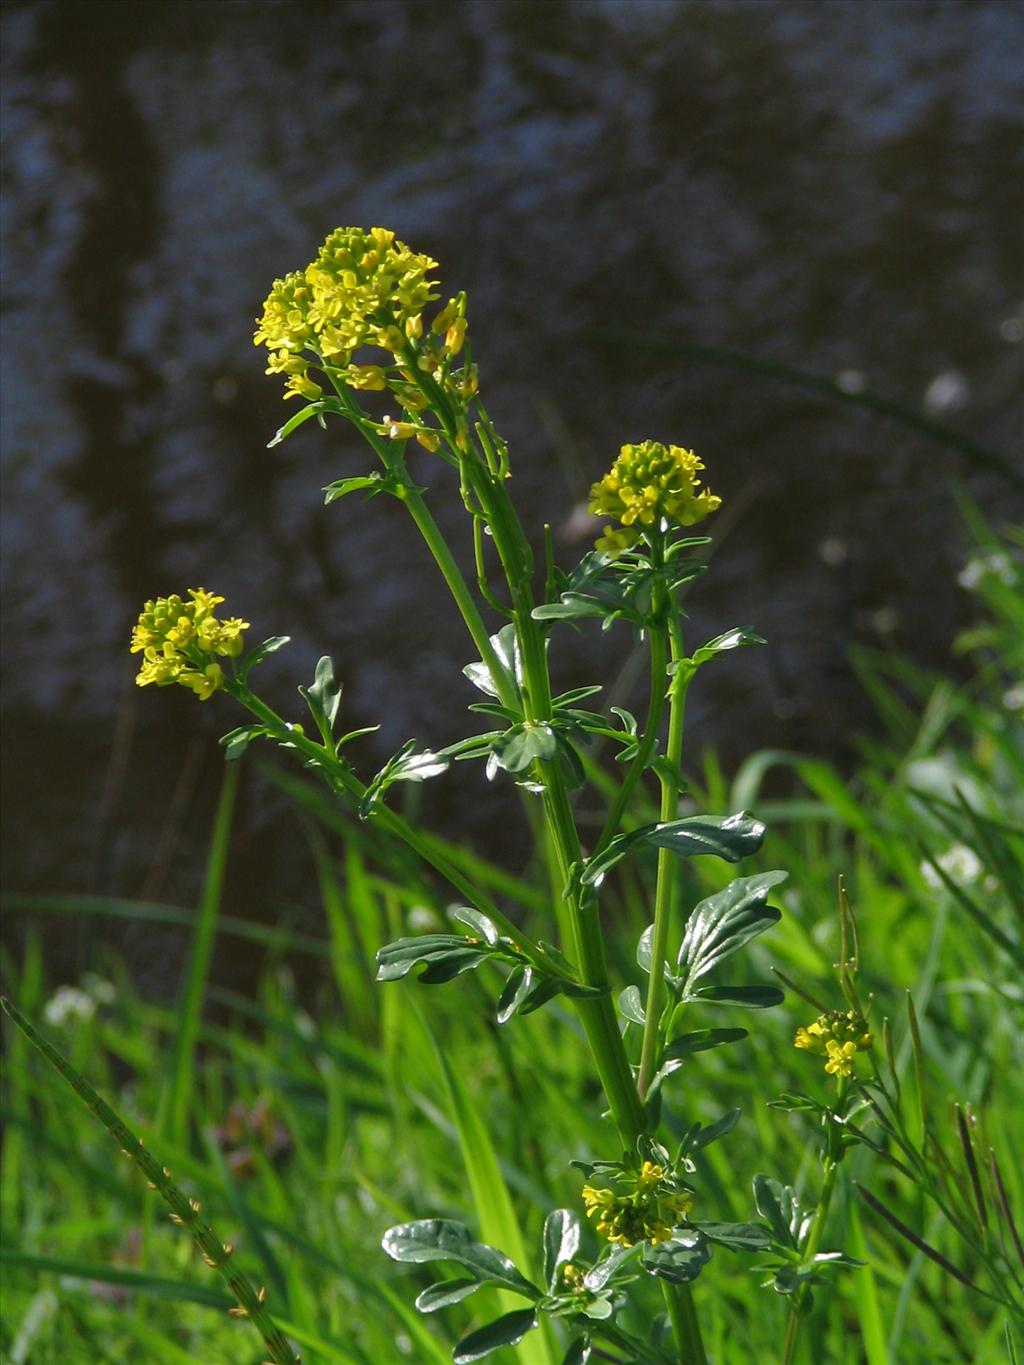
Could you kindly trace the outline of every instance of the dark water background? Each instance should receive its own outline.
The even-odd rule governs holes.
[[[344,428],[309,428],[273,452],[264,445],[287,412],[251,341],[252,322],[274,276],[305,264],[336,224],[384,224],[440,261],[446,286],[467,289],[484,394],[514,453],[514,493],[530,525],[552,520],[566,565],[586,546],[572,512],[624,440],[655,436],[697,448],[726,504],[724,545],[693,603],[692,639],[749,621],[771,641],[704,674],[691,706],[692,753],[713,742],[729,766],[766,743],[850,759],[850,735],[872,719],[847,660],[851,643],[876,643],[940,665],[970,607],[954,584],[964,540],[947,481],[959,475],[993,517],[1022,511],[1020,493],[999,472],[901,425],[772,376],[626,343],[614,332],[662,333],[839,378],[959,429],[1019,468],[1024,358],[1024,6],[1008,3],[676,3],[672,0],[317,0],[39,1],[4,7],[4,251],[5,885],[16,890],[91,890],[193,903],[221,767],[214,739],[237,722],[228,703],[134,689],[126,637],[143,598],[205,583],[264,635],[287,631],[294,643],[261,673],[268,697],[289,710],[321,651],[336,657],[350,725],[384,722],[359,763],[367,775],[409,735],[439,746],[463,731],[465,637],[397,504],[321,506],[320,486],[371,461]],[[246,782],[228,882],[228,909],[264,919],[317,900],[301,833],[278,797],[253,773]],[[516,810],[465,768],[425,793],[430,818],[514,865],[521,855]],[[562,638],[559,672],[567,685],[616,677],[629,650],[625,634]],[[178,940],[124,924],[105,931],[157,985],[174,972]],[[436,517],[464,555],[467,525],[449,480],[422,456]],[[47,941],[66,975],[83,954],[82,935],[53,920]],[[250,968],[234,957],[218,970],[237,984]]]

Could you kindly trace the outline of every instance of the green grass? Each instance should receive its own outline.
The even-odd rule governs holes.
[[[375,948],[432,914],[442,921],[448,894],[405,859],[388,859],[373,829],[342,820],[319,788],[282,769],[308,832],[310,871],[323,899],[320,924],[267,929],[218,917],[233,788],[224,788],[201,911],[84,897],[11,897],[30,930],[21,960],[4,959],[5,991],[124,1117],[229,1242],[241,1270],[267,1289],[269,1310],[313,1365],[449,1360],[452,1340],[503,1308],[493,1291],[424,1319],[411,1301],[435,1275],[391,1263],[379,1249],[386,1227],[425,1216],[455,1217],[535,1271],[544,1216],[552,1206],[581,1207],[571,1158],[608,1155],[614,1145],[575,1018],[557,1002],[499,1029],[492,1018],[501,979],[488,967],[443,986],[373,985]],[[954,1105],[969,1106],[984,1211],[956,1227],[914,1181],[862,1147],[843,1166],[824,1242],[870,1261],[818,1290],[795,1359],[831,1365],[1012,1361],[1021,1356],[1022,1322],[994,1303],[989,1250],[1011,1239],[988,1159],[995,1150],[1008,1204],[1024,1227],[1024,1177],[1020,1168],[1022,964],[1024,949],[1024,737],[1011,689],[1024,678],[1024,598],[992,572],[981,579],[979,628],[961,646],[972,673],[959,687],[893,656],[862,653],[854,660],[883,724],[851,776],[810,755],[760,753],[727,778],[711,756],[691,778],[696,801],[715,810],[751,808],[770,823],[764,852],[745,871],[787,867],[782,922],[751,947],[752,979],[767,980],[772,966],[832,1006],[838,941],[835,888],[841,872],[858,915],[873,1027],[888,1017],[912,1137],[928,1125],[969,1210],[976,1205]],[[7,1029],[0,1345],[12,1365],[134,1360],[254,1365],[264,1357],[257,1336],[227,1314],[224,1290],[107,1135],[20,1032]],[[750,1180],[758,1170],[791,1184],[813,1205],[820,1178],[813,1126],[801,1115],[767,1107],[784,1090],[829,1097],[830,1082],[791,1038],[814,1010],[790,993],[783,1007],[755,1015],[711,1009],[694,1026],[743,1024],[752,1034],[743,1047],[700,1053],[666,1102],[671,1129],[742,1108],[736,1133],[705,1150],[697,1177],[699,1218],[746,1221],[754,1214]],[[71,915],[128,915],[193,927],[177,1006],[144,1000],[118,960],[100,964],[114,986],[86,1018],[48,1025],[45,937]],[[743,1259],[719,1249],[694,1290],[710,1353],[718,1363],[778,1360],[789,1307]],[[651,867],[628,867],[605,899],[615,982],[639,981],[632,954],[648,916]],[[535,936],[547,937],[543,870],[534,885],[451,845],[444,851]],[[245,999],[220,990],[207,979],[214,934],[240,935],[265,947],[261,976]],[[975,1287],[968,1288],[858,1197],[861,1185]],[[722,885],[728,874],[704,859],[683,886],[684,904]],[[555,1332],[494,1360],[560,1361]],[[652,1283],[628,1326],[641,1335],[662,1306]],[[904,1006],[908,990],[917,1006],[923,1053],[919,1078]],[[977,871],[963,886],[947,851],[960,844],[974,853]],[[985,553],[1019,550],[975,523],[974,535]]]

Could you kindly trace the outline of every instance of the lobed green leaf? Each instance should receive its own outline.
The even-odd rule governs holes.
[[[382,1243],[383,1250],[396,1261],[416,1264],[439,1260],[452,1261],[464,1267],[479,1283],[492,1282],[535,1301],[541,1296],[540,1291],[521,1274],[510,1259],[496,1248],[474,1241],[466,1226],[453,1220],[427,1219],[393,1226],[385,1233]]]

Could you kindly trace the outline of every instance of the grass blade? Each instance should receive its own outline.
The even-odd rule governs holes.
[[[183,983],[179,1013],[180,1025],[175,1034],[168,1087],[162,1099],[158,1125],[179,1145],[185,1141],[189,1130],[191,1099],[193,1092],[193,1059],[215,938],[228,853],[232,819],[241,764],[236,762],[225,765],[225,773],[217,808],[198,918]]]
[[[435,1043],[436,1052],[444,1078],[450,1109],[457,1128],[461,1150],[482,1240],[503,1250],[524,1274],[529,1275],[533,1267],[527,1253],[517,1217],[490,1136],[460,1078],[449,1064],[443,1049]],[[527,1336],[519,1348],[519,1358],[527,1365],[555,1365],[555,1358],[549,1338],[541,1331]],[[522,1307],[520,1300],[500,1295],[503,1309]]]
[[[43,1055],[93,1113],[120,1148],[135,1164],[169,1207],[172,1221],[188,1230],[207,1263],[220,1274],[238,1306],[229,1310],[235,1315],[249,1318],[269,1349],[272,1365],[299,1365],[299,1360],[265,1307],[265,1291],[257,1292],[244,1274],[233,1269],[230,1263],[232,1248],[222,1242],[199,1216],[201,1207],[197,1201],[189,1198],[175,1185],[167,1168],[161,1166],[119,1116],[72,1066],[61,1053],[48,1042],[8,999],[2,998],[0,1005],[26,1037]]]

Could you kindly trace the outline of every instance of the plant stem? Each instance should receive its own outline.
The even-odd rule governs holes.
[[[838,1163],[827,1159],[821,1193],[818,1205],[802,1258],[803,1265],[812,1262],[819,1249],[838,1170]],[[807,1291],[805,1285],[794,1295],[789,1316],[782,1360],[782,1365],[792,1365],[793,1357]]]
[[[651,942],[651,962],[638,1084],[640,1095],[646,1095],[656,1071],[661,1037],[661,1016],[664,993],[664,963],[676,880],[677,858],[669,849],[661,848],[658,854],[654,923]],[[685,702],[692,671],[682,663],[683,653],[682,636],[678,618],[672,613],[669,622],[671,660],[678,665],[669,690],[669,728],[666,749],[667,769],[660,775],[661,787],[660,821],[666,822],[674,818],[678,808],[678,771],[681,760],[685,717]]]
[[[439,568],[481,658],[490,672],[504,705],[514,706],[516,701],[491,641],[490,635],[461,571],[420,492],[409,476],[401,454],[396,458],[394,445],[376,432],[345,386],[329,373],[332,384],[346,415],[357,427],[389,473],[396,479],[395,495],[405,504]]]
[[[603,828],[591,856],[597,856],[617,832],[630,798],[645,770],[655,746],[665,701],[665,680],[667,657],[666,637],[663,631],[652,629],[650,635],[651,678],[647,713],[637,750],[624,780],[621,784],[610,809]]]
[[[641,1096],[634,1081],[610,993],[596,897],[584,897],[570,870],[581,857],[578,834],[562,776],[555,763],[537,764],[545,795],[545,807],[560,866],[565,875],[571,928],[581,980],[602,990],[601,996],[577,1000],[578,1012],[622,1142],[630,1150],[647,1127]],[[474,491],[489,514],[492,533],[511,591],[523,662],[524,703],[529,710],[528,719],[550,719],[551,695],[543,637],[531,614],[533,604],[528,581],[515,572],[523,537],[515,513],[503,487],[485,475],[475,480]],[[706,1357],[690,1289],[688,1284],[662,1285],[683,1365],[706,1365]],[[680,683],[678,748],[681,752],[683,683]],[[538,703],[546,708],[538,713]]]
[[[682,1354],[681,1358],[688,1365],[706,1365],[706,1356],[689,1284],[673,1284],[662,1281],[662,1292],[674,1333]]]
[[[537,775],[543,786],[545,814],[555,850],[558,869],[566,887],[569,930],[581,981],[602,991],[601,995],[575,1001],[622,1142],[631,1148],[644,1126],[643,1112],[612,1004],[596,899],[582,896],[571,869],[581,858],[578,834],[562,776],[555,762],[537,764]],[[541,724],[551,719],[551,693],[543,636],[532,616],[533,600],[529,579],[529,548],[503,486],[477,462],[467,466],[473,490],[486,513],[511,594],[522,660],[524,719]]]
[[[824,1158],[824,1176],[818,1203],[801,1257],[801,1265],[812,1265],[821,1243],[842,1155],[842,1148],[837,1145],[838,1121],[834,1118],[827,1128],[827,1147]],[[807,1296],[807,1286],[802,1286],[794,1295],[792,1300],[783,1352],[782,1365],[791,1365],[804,1304]],[[845,1114],[845,1102],[848,1086],[846,1078],[840,1077],[834,1113],[840,1115]]]

